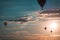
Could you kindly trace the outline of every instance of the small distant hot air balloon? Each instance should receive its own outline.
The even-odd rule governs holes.
[[[47,28],[48,27],[43,28],[46,30]]]
[[[43,8],[46,2],[46,0],[37,0],[39,4],[40,5],[42,10],[43,10]]]
[[[4,25],[7,26],[7,22],[4,22]]]
[[[50,32],[52,33],[54,31],[51,30]]]

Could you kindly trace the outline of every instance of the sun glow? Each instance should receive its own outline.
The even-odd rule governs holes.
[[[50,21],[48,25],[51,30],[55,31],[56,30],[58,25],[56,21]]]

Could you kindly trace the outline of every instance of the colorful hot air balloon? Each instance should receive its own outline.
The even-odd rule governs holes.
[[[46,0],[37,0],[39,4],[40,5],[42,10],[43,10],[43,8],[46,2]]]

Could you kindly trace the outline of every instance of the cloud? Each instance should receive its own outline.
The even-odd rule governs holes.
[[[45,24],[44,21],[46,22],[43,17],[42,20],[41,19],[38,19],[38,17],[36,16],[36,14],[34,14],[32,16],[24,16],[22,17],[23,21],[20,20],[20,18],[18,20],[15,20],[14,24],[12,23],[12,24],[10,24],[10,25],[8,24],[10,26],[6,27],[6,29],[4,29],[4,32],[2,33],[2,36],[0,32],[0,37],[1,37],[1,39],[13,39],[13,40],[17,40],[18,38],[19,40],[49,40],[51,36],[46,36],[46,35],[43,35],[45,31],[44,30],[43,28],[45,27],[43,26]],[[58,39],[59,40],[60,38],[55,36],[54,37],[52,37],[55,40],[56,39],[57,40]],[[19,21],[18,20],[19,20],[24,23],[23,24],[19,24]],[[46,32],[45,34],[49,35]],[[26,20],[26,22],[24,22],[24,20]],[[37,12],[37,15],[38,15],[38,12]],[[24,18],[27,17],[27,18]],[[30,18],[31,17],[31,18]],[[41,20],[41,21],[40,21]],[[44,21],[43,20],[44,20]],[[26,24],[25,24],[26,23]],[[43,26],[43,27],[42,26]],[[43,30],[43,31],[42,30]],[[43,34],[42,33],[43,33]]]
[[[33,35],[29,35],[21,36],[17,36],[17,35],[10,37],[10,39],[14,39],[14,40],[18,39],[21,40],[19,39],[24,40],[48,40],[52,39],[53,40],[57,40],[58,39],[59,40],[60,38],[55,36],[54,37],[50,36],[42,36],[39,34],[31,34]],[[51,37],[52,37],[52,38],[51,39]]]
[[[30,35],[32,34],[27,31],[15,31],[17,32],[13,32],[13,34],[20,35],[18,34],[26,35]]]
[[[33,34],[27,31],[15,31],[17,32],[13,32],[2,35],[0,35],[0,39],[3,40],[3,39],[8,40],[51,40],[49,39],[56,40],[60,40],[60,36],[49,36],[41,34]]]
[[[31,33],[27,31],[16,31],[16,32],[7,33],[7,34],[4,33],[4,34],[0,35],[1,39],[13,39],[16,40],[16,39],[23,39],[24,38],[24,36],[28,36],[28,35],[31,35]],[[1,33],[0,34],[1,34]]]

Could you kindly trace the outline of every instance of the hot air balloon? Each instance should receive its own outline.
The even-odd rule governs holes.
[[[46,30],[48,28],[45,27],[44,29]]]
[[[4,22],[4,25],[7,26],[7,22]]]
[[[52,33],[54,31],[51,30],[50,32]]]
[[[39,4],[40,5],[42,10],[43,10],[43,8],[46,2],[46,0],[37,0]]]

